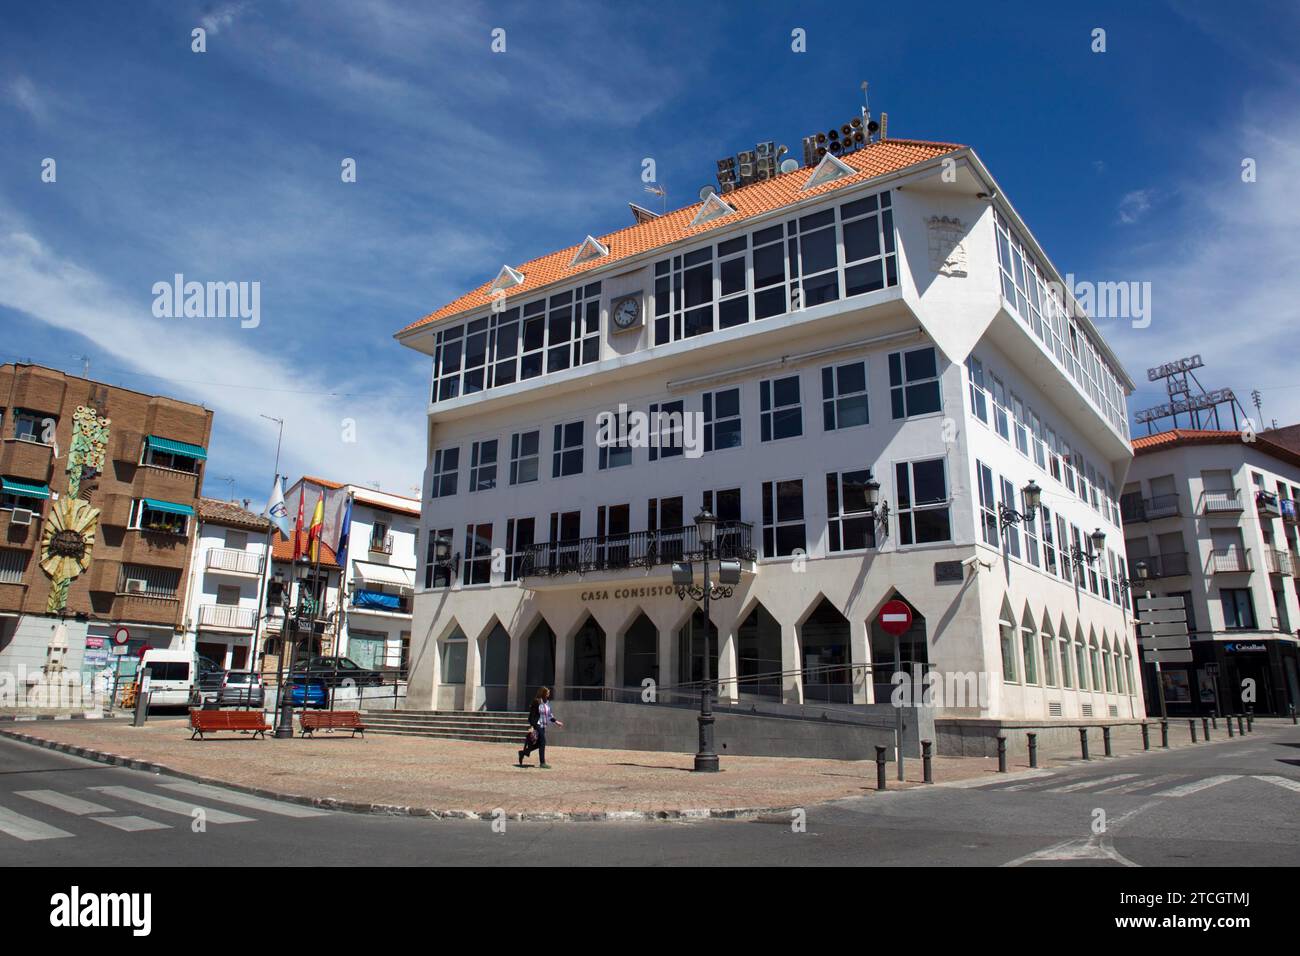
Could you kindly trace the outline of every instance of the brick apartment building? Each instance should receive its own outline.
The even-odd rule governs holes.
[[[27,364],[6,364],[0,367],[0,673],[25,673],[28,685],[38,682],[33,673],[83,670],[87,674],[103,669],[111,659],[112,637],[121,626],[130,631],[130,648],[172,646],[183,629],[182,610],[213,412],[197,405],[66,375],[58,370]],[[67,581],[64,600],[60,580]]]

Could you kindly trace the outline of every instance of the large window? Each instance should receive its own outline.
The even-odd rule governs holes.
[[[1247,587],[1238,589],[1220,589],[1220,597],[1226,629],[1255,629],[1257,625],[1251,592]]]
[[[1041,523],[1044,560],[1044,569],[1050,574],[1058,574],[1057,553],[1055,545],[1052,514],[1047,507],[1041,505]]]
[[[869,424],[869,414],[866,369],[866,362],[858,361],[837,366],[826,367],[821,370],[823,409],[823,427],[829,431]]]
[[[742,421],[740,409],[740,389],[736,387],[703,394],[704,436],[704,451],[708,452],[742,446]]]
[[[936,349],[931,346],[906,351],[890,353],[888,357],[892,416],[896,420],[940,411],[940,395]]]
[[[431,482],[431,498],[440,498],[455,495],[457,491],[459,456],[459,447],[437,449],[434,454],[434,464]]]
[[[626,413],[609,413],[606,417],[604,423],[598,423],[598,470],[605,470],[632,465],[632,449],[629,442]]]
[[[471,461],[469,483],[469,492],[494,489],[497,483],[498,439],[473,442],[471,449]]]
[[[898,463],[895,472],[900,544],[907,545],[948,541],[951,537],[951,525],[944,458]]]
[[[510,485],[516,485],[538,481],[540,430],[532,430],[513,434],[511,438]]]
[[[802,435],[802,418],[799,377],[796,375],[773,380],[760,381],[760,438],[764,442],[794,437]]]
[[[164,534],[183,536],[187,534],[192,509],[187,506],[175,506],[165,502],[157,502],[152,499],[141,499],[133,502],[129,528]]]
[[[489,584],[491,579],[492,539],[492,523],[467,525],[464,554],[462,583],[466,585],[477,584]]]
[[[1000,648],[1003,677],[1004,681],[1013,683],[1017,681],[1017,652],[1015,632],[1016,628],[1013,622],[1004,619],[999,621]]]
[[[684,401],[679,401],[650,404],[649,410],[650,446],[648,450],[648,459],[653,462],[661,458],[677,457],[683,455],[685,434],[684,429]]]
[[[32,442],[49,444],[53,442],[54,427],[56,423],[56,418],[41,413],[24,409],[14,409],[14,435],[16,439]]]
[[[875,546],[875,518],[866,500],[866,486],[873,476],[869,469],[838,473],[827,473],[826,480],[829,550],[835,552],[867,549]]]
[[[984,423],[988,424],[987,393],[984,382],[984,376],[982,363],[972,355],[968,355],[966,362],[968,376],[970,397],[972,412]]]
[[[583,470],[584,423],[580,421],[563,424],[555,424],[553,435],[553,462],[552,477],[556,478],[581,474]]]
[[[430,530],[426,546],[424,586],[426,589],[439,588],[449,588],[452,580],[452,546],[453,528]],[[446,550],[447,558],[442,564],[438,564],[438,552],[440,542]]]
[[[1018,560],[1021,556],[1021,543],[1019,526],[1011,521],[1003,526],[1002,530],[1006,543],[1006,553]],[[1000,479],[1002,505],[1009,509],[1016,510],[1016,492],[1011,482],[1004,477]]]
[[[465,684],[468,641],[463,632],[458,628],[441,644],[441,684]]]
[[[981,528],[984,543],[996,548],[1000,548],[998,514],[992,470],[982,462],[976,460]]]
[[[795,480],[762,482],[763,552],[765,557],[792,555],[796,550],[806,552],[807,542],[803,497],[803,481]]]
[[[530,547],[534,544],[535,528],[535,518],[529,517],[507,519],[505,580],[510,581],[520,580],[522,576],[524,559]]]

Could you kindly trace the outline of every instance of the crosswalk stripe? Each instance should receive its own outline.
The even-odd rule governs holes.
[[[1239,779],[1241,775],[1217,775],[1187,783],[1170,789],[1157,792],[1154,796],[1169,797],[1182,797],[1228,782]]]
[[[196,809],[203,809],[207,823],[222,824],[252,822],[252,818],[237,815],[221,810],[198,806],[186,802],[124,786],[103,786],[90,789],[124,800],[167,812],[175,813],[190,818]]]
[[[73,836],[73,834],[17,813],[0,805],[0,831],[25,842],[35,841]]]
[[[1052,793],[1069,793],[1105,784],[1131,779],[1138,774],[1125,773],[1096,779],[1085,780],[1068,785],[1049,789],[1044,792]]]
[[[978,777],[946,783],[942,785],[949,788],[968,789],[987,787],[997,787],[999,792],[1003,790],[1019,789],[1022,785],[1010,787],[1004,787],[998,786],[1005,781],[1000,775],[992,778]],[[1015,779],[1026,779],[1054,775],[1054,771],[1042,769],[1019,772]]]
[[[16,791],[16,795],[25,797],[74,815],[81,815],[112,812],[111,809],[70,795],[51,790],[40,790]]]
[[[1103,789],[1095,792],[1103,794],[1127,794],[1139,790],[1162,785],[1168,782],[1179,778],[1179,774],[1165,774],[1152,777],[1142,778],[1133,782]]]
[[[137,832],[149,830],[170,829],[170,825],[138,816],[129,815],[117,817],[93,817],[96,821],[127,832]]]
[[[1268,782],[1296,792],[1300,792],[1300,781],[1276,775],[1256,775],[1255,779]]]
[[[159,785],[163,788],[203,798],[240,806],[253,810],[290,817],[301,818],[328,815],[329,811],[293,804],[281,802],[235,791],[231,791],[208,785],[189,782],[178,782]]]

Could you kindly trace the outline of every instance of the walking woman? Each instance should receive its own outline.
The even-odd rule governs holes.
[[[552,769],[546,762],[546,729],[549,723],[563,728],[563,723],[554,717],[549,703],[550,689],[544,686],[539,688],[529,710],[528,722],[531,728],[525,742],[525,747],[518,752],[518,765],[523,767],[523,760],[535,750],[539,751],[540,769]]]

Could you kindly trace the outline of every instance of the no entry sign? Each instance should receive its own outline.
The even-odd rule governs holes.
[[[113,640],[116,645],[125,645],[129,643],[130,635],[129,629],[123,626],[117,628],[113,635]]]
[[[900,635],[904,633],[911,627],[913,619],[911,610],[907,604],[898,600],[890,600],[880,610],[878,618],[883,630],[892,635]]]

